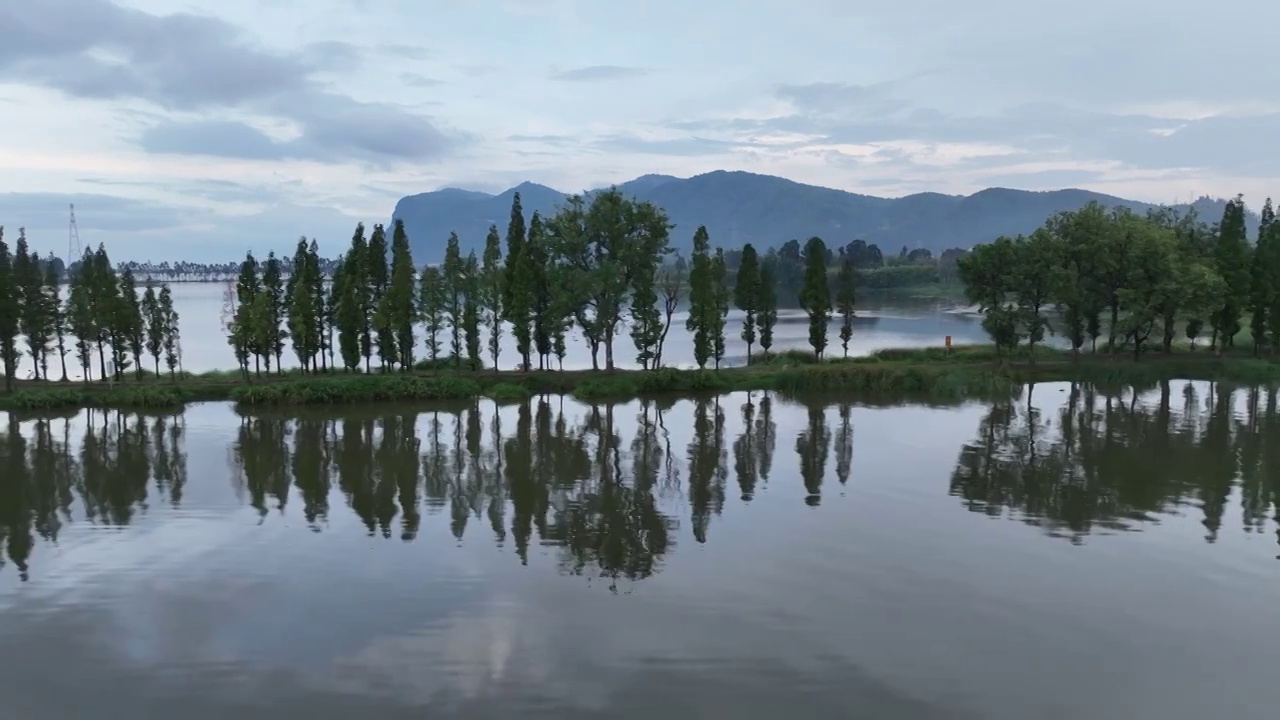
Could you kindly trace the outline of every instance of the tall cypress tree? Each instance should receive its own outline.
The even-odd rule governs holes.
[[[738,269],[734,291],[734,305],[745,314],[740,338],[747,343],[747,363],[750,364],[752,356],[752,347],[756,339],[756,329],[757,315],[760,310],[761,281],[758,253],[750,242],[743,247]]]
[[[803,283],[799,298],[801,306],[809,316],[809,340],[816,359],[820,360],[827,343],[827,335],[831,312],[831,294],[827,279],[825,243],[819,237],[813,237],[805,244],[804,257],[805,267]]]
[[[160,361],[165,335],[165,319],[162,314],[158,298],[153,284],[149,280],[146,284],[141,304],[141,310],[146,330],[146,349],[153,359],[154,374],[158,377],[160,373]]]
[[[112,335],[120,338],[121,351],[116,353],[117,374],[121,373],[132,362],[138,380],[142,378],[143,369],[142,364],[145,345],[145,327],[133,274],[127,266],[119,277],[119,291],[116,302],[115,321],[116,325]],[[118,341],[113,340],[113,351]]]
[[[24,228],[20,228],[14,259],[14,274],[19,286],[20,298],[20,326],[26,338],[28,352],[32,359],[36,379],[44,378],[47,364],[48,340],[47,306],[44,300],[43,285],[43,277],[39,267],[38,258],[29,251]]]
[[[358,261],[354,262],[350,250],[339,262],[335,269],[332,293],[335,307],[335,325],[338,331],[338,344],[343,366],[349,372],[358,369],[361,356],[360,345],[362,318],[361,285]]]
[[[466,265],[461,255],[459,239],[456,233],[451,233],[447,242],[442,271],[444,293],[443,314],[451,328],[451,351],[454,357],[456,369],[461,369],[464,348],[462,335],[463,329],[463,303],[467,288]]]
[[[305,237],[299,239],[292,260],[291,274],[286,289],[286,314],[290,340],[304,372],[315,370],[319,341],[319,328],[321,309],[317,306],[313,274],[319,270],[311,261],[308,244]]]
[[[285,292],[281,263],[274,252],[269,252],[263,271],[263,289],[265,309],[261,331],[264,341],[263,351],[266,355],[266,362],[269,373],[272,359],[274,357],[277,374],[282,372],[281,362],[285,341],[287,334],[283,328],[287,298]]]
[[[551,283],[552,274],[551,259],[543,221],[539,213],[535,211],[529,223],[526,251],[533,289],[532,318],[532,331],[534,347],[539,357],[539,369],[548,369],[554,348],[553,338],[557,327],[562,326],[566,315],[556,313],[556,298]]]
[[[118,279],[103,245],[100,243],[93,255],[86,281],[89,287],[89,306],[92,313],[95,332],[94,340],[99,360],[100,377],[105,380],[108,374],[106,367],[106,348],[114,342],[115,338],[113,327],[118,295]],[[118,378],[122,368],[117,364],[114,375]],[[115,358],[114,347],[112,353]]]
[[[690,296],[689,314],[686,323],[686,329],[693,334],[694,355],[695,361],[700,369],[704,369],[714,352],[714,340],[709,321],[715,306],[715,290],[713,286],[713,270],[709,242],[709,235],[704,225],[699,227],[694,234],[689,276]]]
[[[501,239],[496,226],[491,225],[486,238],[481,271],[483,289],[484,323],[489,329],[489,352],[494,365],[494,371],[498,373],[502,330],[507,292],[506,274],[507,270],[502,263]]]
[[[61,380],[65,383],[68,379],[66,364],[66,351],[67,315],[61,295],[61,280],[54,263],[54,257],[51,253],[45,264],[45,279],[47,310],[53,333],[54,346],[58,355],[61,372]]]
[[[1272,251],[1269,227],[1276,219],[1271,199],[1267,197],[1262,211],[1257,243],[1252,252],[1250,274],[1249,308],[1251,315],[1251,331],[1255,355],[1259,354],[1267,340],[1267,331],[1270,324],[1269,312],[1274,303],[1274,297],[1277,291],[1277,279],[1270,268]]]
[[[255,372],[261,374],[261,348],[257,346],[256,339],[257,335],[253,323],[253,313],[261,287],[258,264],[252,253],[248,252],[241,264],[236,286],[236,308],[231,323],[229,339],[243,372],[248,373],[248,359],[252,355],[254,359]]]
[[[856,299],[856,272],[853,265],[852,258],[845,257],[840,267],[837,281],[836,306],[842,320],[840,334],[844,357],[848,358],[848,345],[852,335],[852,324]]]
[[[172,295],[168,284],[162,284],[159,296],[160,313],[164,319],[164,333],[163,346],[165,353],[165,363],[170,372],[171,379],[176,379],[176,370],[180,363],[181,353],[179,322],[179,315],[175,309],[173,303]]]
[[[93,263],[93,254],[87,249],[75,272],[69,275],[70,286],[66,313],[68,330],[76,339],[75,347],[76,355],[81,367],[84,381],[88,383],[91,379],[93,341],[99,334],[96,314],[92,305],[93,293],[92,283]]]
[[[479,262],[473,250],[464,263],[462,277],[463,299],[462,320],[468,365],[478,369],[482,363],[481,315],[482,311],[483,291]]]
[[[427,266],[420,272],[419,283],[418,307],[420,317],[425,327],[427,357],[434,367],[440,356],[440,336],[444,323],[444,307],[446,296],[444,281],[439,267]]]
[[[12,392],[17,371],[17,337],[20,331],[19,322],[20,305],[19,290],[13,268],[13,259],[8,245],[3,241],[3,227],[0,227],[0,358],[5,374],[6,390]]]
[[[512,332],[524,367],[529,367],[533,336],[531,328],[537,281],[534,262],[528,247],[525,221],[520,196],[517,192],[513,199],[507,233],[507,279],[503,297],[506,317],[512,328]]]
[[[1234,345],[1234,337],[1240,328],[1240,315],[1248,297],[1250,282],[1249,252],[1243,196],[1238,196],[1227,203],[1222,221],[1219,225],[1214,255],[1219,273],[1226,283],[1227,295],[1222,306],[1213,318],[1214,337],[1218,350]]]
[[[712,260],[712,270],[713,306],[707,323],[710,330],[715,369],[719,370],[726,351],[725,329],[731,294],[727,281],[727,264],[725,260],[723,249],[718,247]]]
[[[778,324],[778,256],[771,250],[760,265],[760,311],[755,317],[755,326],[760,335],[760,348],[765,356],[769,356],[769,348],[773,348],[773,325]]]
[[[415,303],[415,274],[409,239],[402,220],[396,219],[393,228],[391,278],[385,298],[390,328],[397,352],[396,357],[403,371],[412,369],[415,343],[414,326],[416,320]]]

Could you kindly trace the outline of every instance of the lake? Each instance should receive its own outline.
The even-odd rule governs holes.
[[[1280,701],[1280,547],[1280,407],[1275,392],[1180,380],[1136,389],[1041,383],[1012,398],[936,407],[758,393],[594,406],[556,395],[521,404],[386,405],[240,414],[228,403],[205,403],[166,416],[83,410],[54,418],[0,415],[0,688],[5,718],[44,720],[91,717],[272,718],[995,718],[1272,718]]]
[[[942,347],[948,334],[956,344],[989,342],[977,315],[968,311],[963,303],[946,299],[861,297],[849,351],[851,355],[865,355],[882,348]],[[183,369],[196,373],[237,368],[236,360],[223,328],[222,317],[226,286],[218,283],[173,283],[171,287],[181,335]],[[801,310],[781,310],[775,331],[774,352],[797,348],[808,349],[808,319]],[[686,312],[677,312],[663,352],[665,365],[694,368],[692,334],[685,330]],[[740,311],[731,310],[726,330],[726,366],[743,365],[746,361],[746,345],[739,337],[743,316]],[[570,332],[564,369],[591,368],[590,351],[577,330]],[[624,329],[616,341],[616,358],[619,368],[638,368],[633,343]],[[514,369],[519,362],[514,340],[508,327],[499,361],[504,369]],[[840,355],[839,323],[834,320],[830,328],[828,353]],[[72,350],[73,342],[68,341],[68,375],[73,379],[84,379]],[[24,355],[19,364],[18,377],[29,377],[33,369],[31,357]],[[286,368],[299,366],[291,346],[286,343],[283,359]],[[61,378],[61,370],[55,355],[50,356],[51,376]],[[419,326],[417,354],[421,357],[426,347]],[[448,353],[448,339],[441,334],[442,350]],[[148,355],[144,368],[153,367]]]

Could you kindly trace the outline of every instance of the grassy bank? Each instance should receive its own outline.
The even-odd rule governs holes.
[[[738,390],[774,389],[785,393],[835,392],[865,395],[960,399],[1005,393],[1024,382],[1069,381],[1139,384],[1168,379],[1222,380],[1251,384],[1280,383],[1280,362],[1239,352],[1221,356],[1199,351],[1147,355],[1137,362],[1127,356],[1080,354],[1038,347],[1033,358],[1024,348],[1010,357],[999,357],[990,346],[965,346],[952,349],[884,350],[867,357],[814,361],[807,353],[791,352],[775,355],[746,367],[712,371],[657,370],[495,372],[491,370],[423,370],[412,373],[307,375],[296,372],[245,380],[236,372],[172,378],[146,376],[117,384],[19,382],[15,392],[0,394],[0,407],[34,412],[86,407],[165,409],[197,401],[232,401],[244,407],[363,403],[400,400],[456,400],[484,396],[503,402],[518,402],[532,395],[570,393],[583,400],[608,400],[667,394],[717,393]]]

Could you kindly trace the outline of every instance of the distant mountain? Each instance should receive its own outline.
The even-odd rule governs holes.
[[[714,245],[732,249],[749,242],[761,249],[817,235],[832,245],[842,245],[859,238],[879,245],[886,255],[904,246],[928,248],[936,253],[951,247],[967,248],[1000,236],[1030,233],[1054,213],[1081,208],[1093,200],[1109,206],[1123,205],[1143,213],[1155,205],[1078,189],[1036,192],[993,187],[965,197],[926,192],[899,198],[882,198],[798,183],[778,177],[741,172],[717,171],[684,179],[663,175],[646,175],[617,186],[626,194],[664,207],[674,225],[671,245],[687,252],[697,225],[706,225]],[[489,225],[497,225],[504,238],[513,196],[518,191],[527,217],[536,211],[549,216],[567,195],[547,186],[527,182],[497,195],[451,188],[402,198],[396,205],[392,219],[403,219],[412,242],[415,257],[430,262],[439,260],[450,231],[459,233],[464,253],[473,248],[480,254]],[[1213,223],[1221,218],[1226,201],[1203,198],[1193,204],[1202,219]],[[1256,230],[1256,215],[1248,223]]]

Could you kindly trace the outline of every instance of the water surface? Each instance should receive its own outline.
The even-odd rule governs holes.
[[[65,418],[0,417],[0,690],[6,718],[159,717],[210,718],[651,718],[655,717],[1094,718],[1272,717],[1280,697],[1280,582],[1276,520],[1280,499],[1280,407],[1273,392],[1177,381],[1136,390],[1042,383],[1012,399],[944,407],[890,406],[747,393],[674,401],[591,406],[553,396],[523,404],[396,405],[240,416],[226,403],[203,404],[166,416],[84,411]]]

